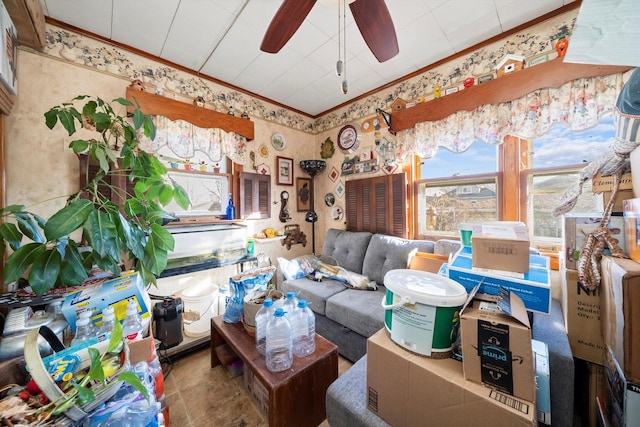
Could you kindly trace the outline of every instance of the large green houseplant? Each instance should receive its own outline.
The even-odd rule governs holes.
[[[155,129],[150,117],[141,112],[139,106],[123,98],[112,100],[123,108],[129,106],[134,108],[131,120],[117,113],[110,104],[97,97],[79,96],[70,101],[51,108],[45,115],[46,124],[51,130],[60,123],[72,137],[80,128],[95,130],[96,138],[73,140],[69,145],[75,154],[85,153],[99,164],[99,172],[93,176],[86,176],[86,186],[68,197],[66,205],[47,220],[27,210],[25,206],[12,205],[0,210],[2,216],[0,256],[4,255],[7,244],[13,251],[4,264],[5,283],[11,283],[25,277],[36,295],[41,295],[55,287],[75,286],[81,284],[94,266],[118,275],[124,260],[135,260],[134,267],[141,275],[145,284],[155,283],[155,277],[166,268],[168,252],[174,248],[174,238],[161,224],[172,217],[161,208],[173,200],[186,209],[189,203],[185,190],[167,176],[167,169],[157,158],[140,149],[137,131],[141,130],[152,140],[155,136]],[[105,185],[110,185],[109,175],[126,174],[128,179],[135,183],[133,194],[127,194],[122,210],[99,190]]]

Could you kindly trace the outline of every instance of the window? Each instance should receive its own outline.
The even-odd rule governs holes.
[[[468,222],[494,221],[499,218],[500,178],[497,165],[498,148],[478,141],[462,153],[455,153],[443,148],[439,149],[432,158],[422,159],[421,174],[424,179],[417,181],[418,222],[418,233],[423,236],[435,235],[448,237],[457,236],[457,227],[459,223]]]
[[[244,219],[261,219],[270,218],[271,214],[271,176],[245,172],[241,172],[239,177],[240,181],[240,216]]]
[[[610,150],[615,132],[612,117],[609,115],[602,118],[596,127],[582,132],[572,132],[565,127],[560,125],[554,127],[541,138],[520,141],[520,147],[524,160],[523,169],[526,199],[525,217],[533,244],[562,244],[562,218],[553,216],[552,211],[559,203],[566,190],[578,182],[580,170],[588,163]],[[594,195],[591,191],[591,181],[587,181],[583,187],[582,193],[572,212],[597,212],[603,209],[599,205],[599,195]]]
[[[475,222],[497,220],[516,220],[526,222],[533,245],[561,244],[562,218],[553,216],[552,211],[559,203],[566,190],[578,180],[581,169],[589,162],[610,150],[615,132],[611,115],[602,118],[597,127],[580,132],[573,132],[562,125],[555,126],[543,137],[529,140],[508,136],[503,144],[497,147],[477,142],[464,152],[456,153],[440,148],[432,158],[422,159],[420,170],[421,179],[416,181],[416,222],[418,234],[424,237],[457,236],[457,225],[463,222]],[[592,194],[589,180],[585,185],[574,212],[596,212],[602,209],[600,196]]]

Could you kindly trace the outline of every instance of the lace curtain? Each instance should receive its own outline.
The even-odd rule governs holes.
[[[399,146],[398,153],[408,154],[413,153],[422,158],[432,157],[441,146],[453,152],[463,152],[477,140],[496,145],[502,143],[505,135],[512,135],[523,138],[534,138],[542,136],[555,124],[564,124],[573,131],[585,130],[596,125],[602,115],[613,110],[618,95],[623,85],[623,73],[612,75],[577,79],[567,83],[559,88],[541,89],[509,102],[491,105],[482,105],[472,111],[460,111],[438,121],[417,123],[413,128],[398,133],[397,142]]]
[[[233,132],[229,133],[217,128],[201,128],[183,120],[177,120],[173,121],[163,116],[152,116],[153,121],[156,128],[156,136],[153,141],[145,137],[141,131],[138,136],[142,148],[151,153],[155,153],[166,146],[178,157],[182,159],[191,159],[198,150],[207,155],[212,162],[219,162],[225,155],[238,164],[246,164],[247,143],[245,138]]]

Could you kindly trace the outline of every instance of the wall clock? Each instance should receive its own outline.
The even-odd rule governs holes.
[[[360,126],[353,124],[347,124],[340,129],[338,133],[337,144],[340,150],[344,153],[351,153],[355,151],[358,147],[361,141],[362,135],[360,131]]]

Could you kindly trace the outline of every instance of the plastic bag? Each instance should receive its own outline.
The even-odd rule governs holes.
[[[229,279],[230,299],[223,316],[223,321],[230,323],[238,323],[244,312],[244,297],[248,293],[266,290],[268,285],[274,274],[275,270],[275,266],[262,267],[264,268],[253,269],[243,273],[233,276]]]

